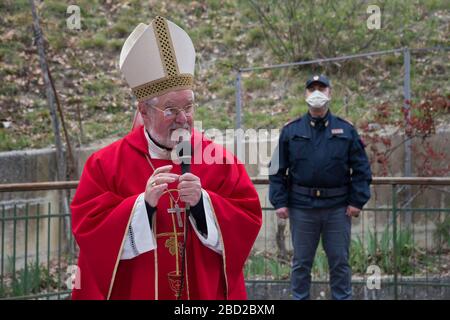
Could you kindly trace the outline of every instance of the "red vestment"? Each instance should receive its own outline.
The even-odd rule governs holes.
[[[130,260],[120,260],[121,252],[137,197],[144,191],[148,179],[153,171],[145,156],[148,152],[148,145],[142,125],[123,138],[93,154],[87,161],[71,206],[72,212],[72,229],[80,250],[78,263],[80,274],[81,286],[72,293],[73,299],[176,299],[174,288],[178,286],[181,263],[180,255],[184,228],[179,227],[173,214],[168,214],[169,197],[166,193],[161,197],[154,215],[152,229],[157,240],[157,249],[143,253]],[[243,165],[237,162],[236,158],[220,146],[213,143],[194,130],[191,142],[195,154],[208,148],[208,152],[223,154],[224,164],[191,164],[191,172],[199,177],[203,188],[209,195],[220,234],[223,253],[219,254],[202,244],[190,224],[186,249],[186,280],[183,287],[182,299],[246,299],[246,292],[242,269],[262,224],[262,213],[257,193],[248,176]],[[168,160],[150,159],[155,168],[172,163],[174,173],[181,174],[181,167]],[[168,185],[177,199],[176,182]]]

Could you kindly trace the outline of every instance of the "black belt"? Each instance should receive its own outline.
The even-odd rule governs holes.
[[[311,188],[293,184],[292,186],[292,190],[299,193],[303,195],[305,195],[318,198],[327,198],[346,195],[348,194],[349,190],[348,186],[341,187],[335,188]]]

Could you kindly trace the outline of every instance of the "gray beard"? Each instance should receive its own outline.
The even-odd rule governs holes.
[[[148,129],[147,130],[150,135],[152,139],[162,146],[168,149],[172,149],[179,141],[170,140],[173,132],[172,130],[169,135],[166,137],[161,137],[160,135],[156,134],[152,128]],[[190,133],[191,129],[190,126],[187,125],[182,128],[188,130]],[[173,129],[168,129],[171,130]]]

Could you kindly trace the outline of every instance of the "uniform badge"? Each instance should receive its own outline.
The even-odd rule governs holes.
[[[343,134],[344,132],[342,128],[337,128],[339,129],[333,129],[331,130],[332,134]]]
[[[317,76],[315,76],[312,78],[316,81],[319,80],[319,76],[315,75]]]

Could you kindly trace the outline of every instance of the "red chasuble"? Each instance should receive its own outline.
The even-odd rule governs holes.
[[[145,189],[146,184],[153,171],[147,159],[148,146],[142,125],[122,139],[93,154],[87,161],[71,206],[73,232],[80,249],[78,264],[81,288],[73,290],[72,299],[176,299],[180,288],[182,264],[181,254],[184,241],[184,223],[180,228],[176,215],[167,212],[174,204],[167,192],[159,200],[153,219],[152,229],[157,242],[157,249],[143,253],[132,259],[120,260],[124,243],[133,214],[136,199]],[[219,254],[202,244],[188,221],[186,247],[185,274],[181,299],[246,299],[246,293],[242,269],[262,224],[262,213],[257,193],[248,176],[243,165],[237,162],[236,158],[220,146],[213,143],[194,130],[191,142],[194,150],[194,162],[203,154],[222,157],[224,164],[191,164],[191,172],[201,178],[202,188],[209,194],[214,217],[219,230],[223,253]],[[181,174],[181,167],[168,160],[149,159],[155,168],[170,164],[174,166],[172,173]],[[176,182],[168,186],[174,199],[178,199]],[[184,207],[184,203],[180,202],[180,207]],[[181,213],[183,222],[185,213]]]

